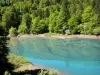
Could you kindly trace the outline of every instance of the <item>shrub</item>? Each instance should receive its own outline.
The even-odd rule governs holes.
[[[27,28],[26,24],[21,24],[23,25],[19,25],[18,30],[19,35],[20,34],[24,34],[28,32],[27,29]]]
[[[12,75],[8,72],[10,71],[5,71],[4,75]]]
[[[58,71],[56,70],[48,70],[50,71],[45,70],[41,70],[38,75],[58,75]]]
[[[98,35],[100,35],[100,27],[97,27],[93,30],[93,34]]]
[[[48,71],[41,70],[38,75],[45,75],[49,72]]]
[[[11,27],[9,31],[10,36],[16,36],[17,34],[17,29],[13,27]]]

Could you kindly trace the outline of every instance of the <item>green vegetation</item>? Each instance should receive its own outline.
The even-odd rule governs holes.
[[[53,34],[51,33],[66,34],[78,34],[95,35],[100,35],[100,0],[0,0],[0,36],[5,36],[6,34],[10,34],[11,36],[15,36],[19,34],[36,34],[48,33]],[[10,69],[8,65],[8,59],[11,58],[11,59],[16,57],[12,55],[11,57],[9,56],[7,60],[6,56],[8,55],[9,51],[8,47],[7,46],[7,38],[5,37],[0,37],[0,64],[1,66],[0,71],[2,71],[2,73],[1,74],[5,72],[6,69],[8,71],[4,74],[8,74],[9,75],[8,70]],[[16,68],[27,62],[28,61],[20,60],[18,59],[23,59],[22,57],[15,60],[9,60],[12,64],[16,64],[15,66]],[[14,62],[17,61],[18,63]],[[47,35],[49,34],[45,34]]]
[[[2,28],[1,26],[0,28],[0,75],[3,75],[5,71],[11,71],[13,69],[12,66],[8,61],[7,57],[9,50],[7,46],[7,42],[8,38],[6,37],[6,33],[5,32]]]
[[[8,32],[13,36],[17,35],[16,34],[17,31],[19,35],[20,34],[35,34],[48,33],[48,32],[52,33],[56,33],[65,34],[65,33],[70,34],[79,34],[100,35],[100,12],[100,8],[99,3],[100,5],[100,0],[0,0],[0,26],[1,26]]]
[[[12,27],[9,29],[9,32],[10,36],[16,36],[17,34],[17,29]]]
[[[12,74],[19,75],[16,73],[20,73],[20,69],[19,68],[22,67],[30,65],[32,65],[28,60],[21,56],[18,56],[14,54],[10,54],[6,57],[8,58],[8,62],[12,64],[13,64],[14,68],[12,72],[10,73],[9,71],[5,71],[4,75],[14,75]],[[50,69],[52,70],[47,70],[43,69],[45,70],[40,69],[40,71],[36,74],[39,75],[59,75],[59,72],[56,70]],[[28,75],[31,75],[31,73],[29,74],[28,72]],[[24,68],[21,69],[22,70]],[[26,72],[25,74],[27,74]],[[23,70],[23,71],[24,71],[25,70]],[[34,70],[34,72],[35,72],[35,71]]]
[[[8,72],[10,71],[7,71],[3,74],[6,75],[12,75]]]
[[[8,62],[14,65],[14,69],[16,69],[22,66],[29,65],[30,63],[28,60],[21,56],[17,56],[14,54],[10,54],[6,57],[8,58]]]
[[[56,70],[52,70],[48,71],[46,70],[42,70],[37,74],[40,75],[60,75],[57,73],[60,73]]]

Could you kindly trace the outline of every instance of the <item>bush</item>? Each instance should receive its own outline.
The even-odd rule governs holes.
[[[97,27],[93,30],[93,34],[98,35],[100,35],[100,27]]]
[[[88,22],[86,23],[81,24],[77,27],[79,28],[79,32],[82,34],[89,35],[93,34],[93,32],[94,24],[90,22]]]
[[[10,71],[5,71],[4,75],[12,75],[8,72]]]
[[[22,24],[24,25],[19,25],[18,30],[19,35],[20,34],[24,34],[27,33],[27,28],[26,24]]]
[[[49,72],[48,71],[41,70],[38,75],[45,75]]]
[[[48,70],[50,71],[45,70],[41,70],[38,75],[59,75],[57,70]]]
[[[13,27],[11,27],[9,31],[10,36],[17,36],[17,29]]]

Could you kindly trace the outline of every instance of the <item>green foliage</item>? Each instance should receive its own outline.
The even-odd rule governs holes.
[[[100,27],[97,27],[93,29],[93,34],[96,35],[100,35]]]
[[[82,15],[82,20],[83,22],[87,22],[91,20],[90,19],[93,15],[92,6],[88,6],[84,11],[84,13]]]
[[[50,5],[50,0],[40,0],[39,6],[41,7],[39,8],[45,7]]]
[[[39,22],[40,28],[40,32],[38,33],[44,33],[48,32],[48,19],[49,18],[40,20],[40,24]]]
[[[85,8],[84,13],[82,15],[83,27],[83,31],[80,31],[84,34],[93,34],[94,33],[93,30],[97,25],[98,18],[97,13],[96,15],[92,7],[93,6],[87,6],[89,7]]]
[[[78,33],[77,27],[79,23],[78,18],[77,16],[73,15],[72,15],[70,19],[68,21],[69,29],[71,33],[71,34],[75,34]]]
[[[9,31],[10,36],[16,36],[17,34],[17,29],[12,27],[11,27]]]
[[[36,18],[34,19],[33,17],[31,27],[31,33],[34,34],[39,34],[43,33],[48,32],[48,19],[41,19],[41,21],[39,17]]]
[[[59,33],[63,33],[63,29],[64,25],[65,27],[69,27],[67,25],[66,15],[64,11],[60,11],[56,21],[57,21],[56,24],[56,31],[54,32]]]
[[[40,31],[41,26],[39,24],[40,18],[38,17],[34,19],[32,19],[31,32],[33,34],[38,34]]]
[[[68,0],[62,0],[61,9],[62,11],[66,12],[67,15],[68,11]]]
[[[4,75],[12,75],[8,72],[10,71],[5,71]]]
[[[57,21],[58,11],[54,11],[56,12],[50,14],[49,19],[49,31],[50,33],[55,32],[57,31],[57,27],[56,24],[57,26]]]
[[[7,40],[10,39],[6,37],[6,34],[4,29],[0,26],[0,75],[4,75],[5,71],[9,71],[10,72],[13,68],[11,64],[9,63],[8,62],[7,56],[9,52],[9,49],[7,45],[8,44]]]
[[[45,70],[41,70],[38,74],[39,75],[59,75],[57,70],[48,70],[50,71]]]
[[[44,71],[42,69],[38,75],[45,75],[49,72],[48,71]]]
[[[7,57],[9,61],[9,63],[13,64],[15,69],[16,69],[24,65],[29,65],[30,63],[28,60],[21,56],[17,56],[14,54],[9,54]]]
[[[9,12],[5,12],[2,17],[2,25],[5,29],[6,28],[7,31],[10,27],[11,18],[13,13]]]
[[[30,33],[31,18],[30,15],[27,13],[23,15],[22,18],[21,25],[19,25],[18,32],[19,33],[25,34]]]
[[[27,28],[26,24],[22,24],[24,25],[20,25],[18,29],[18,33],[24,34],[27,33]]]
[[[86,35],[90,34],[93,34],[92,30],[93,32],[92,24],[93,26],[93,24],[89,22],[85,23],[80,26],[82,27],[81,32],[83,34],[88,34]]]
[[[13,27],[17,29],[19,34],[29,34],[31,33],[36,34],[45,33],[49,31],[51,33],[56,33],[65,34],[66,29],[67,30],[72,34],[95,34],[92,32],[93,28],[99,27],[97,26],[100,25],[100,0],[0,0],[0,23],[4,29],[8,32],[11,27]],[[84,28],[86,29],[81,29]],[[90,29],[89,31],[87,30]],[[64,28],[65,26],[65,30]],[[89,27],[90,26],[92,27]]]

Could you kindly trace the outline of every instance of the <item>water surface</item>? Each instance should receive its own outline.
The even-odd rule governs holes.
[[[100,75],[100,40],[94,39],[62,39],[46,38],[37,38],[33,37],[35,38],[11,38],[10,41],[9,45],[10,49],[11,52],[21,56],[23,56],[29,60],[30,62],[39,64],[43,65],[47,67],[54,68],[62,71],[67,72],[72,75]]]

